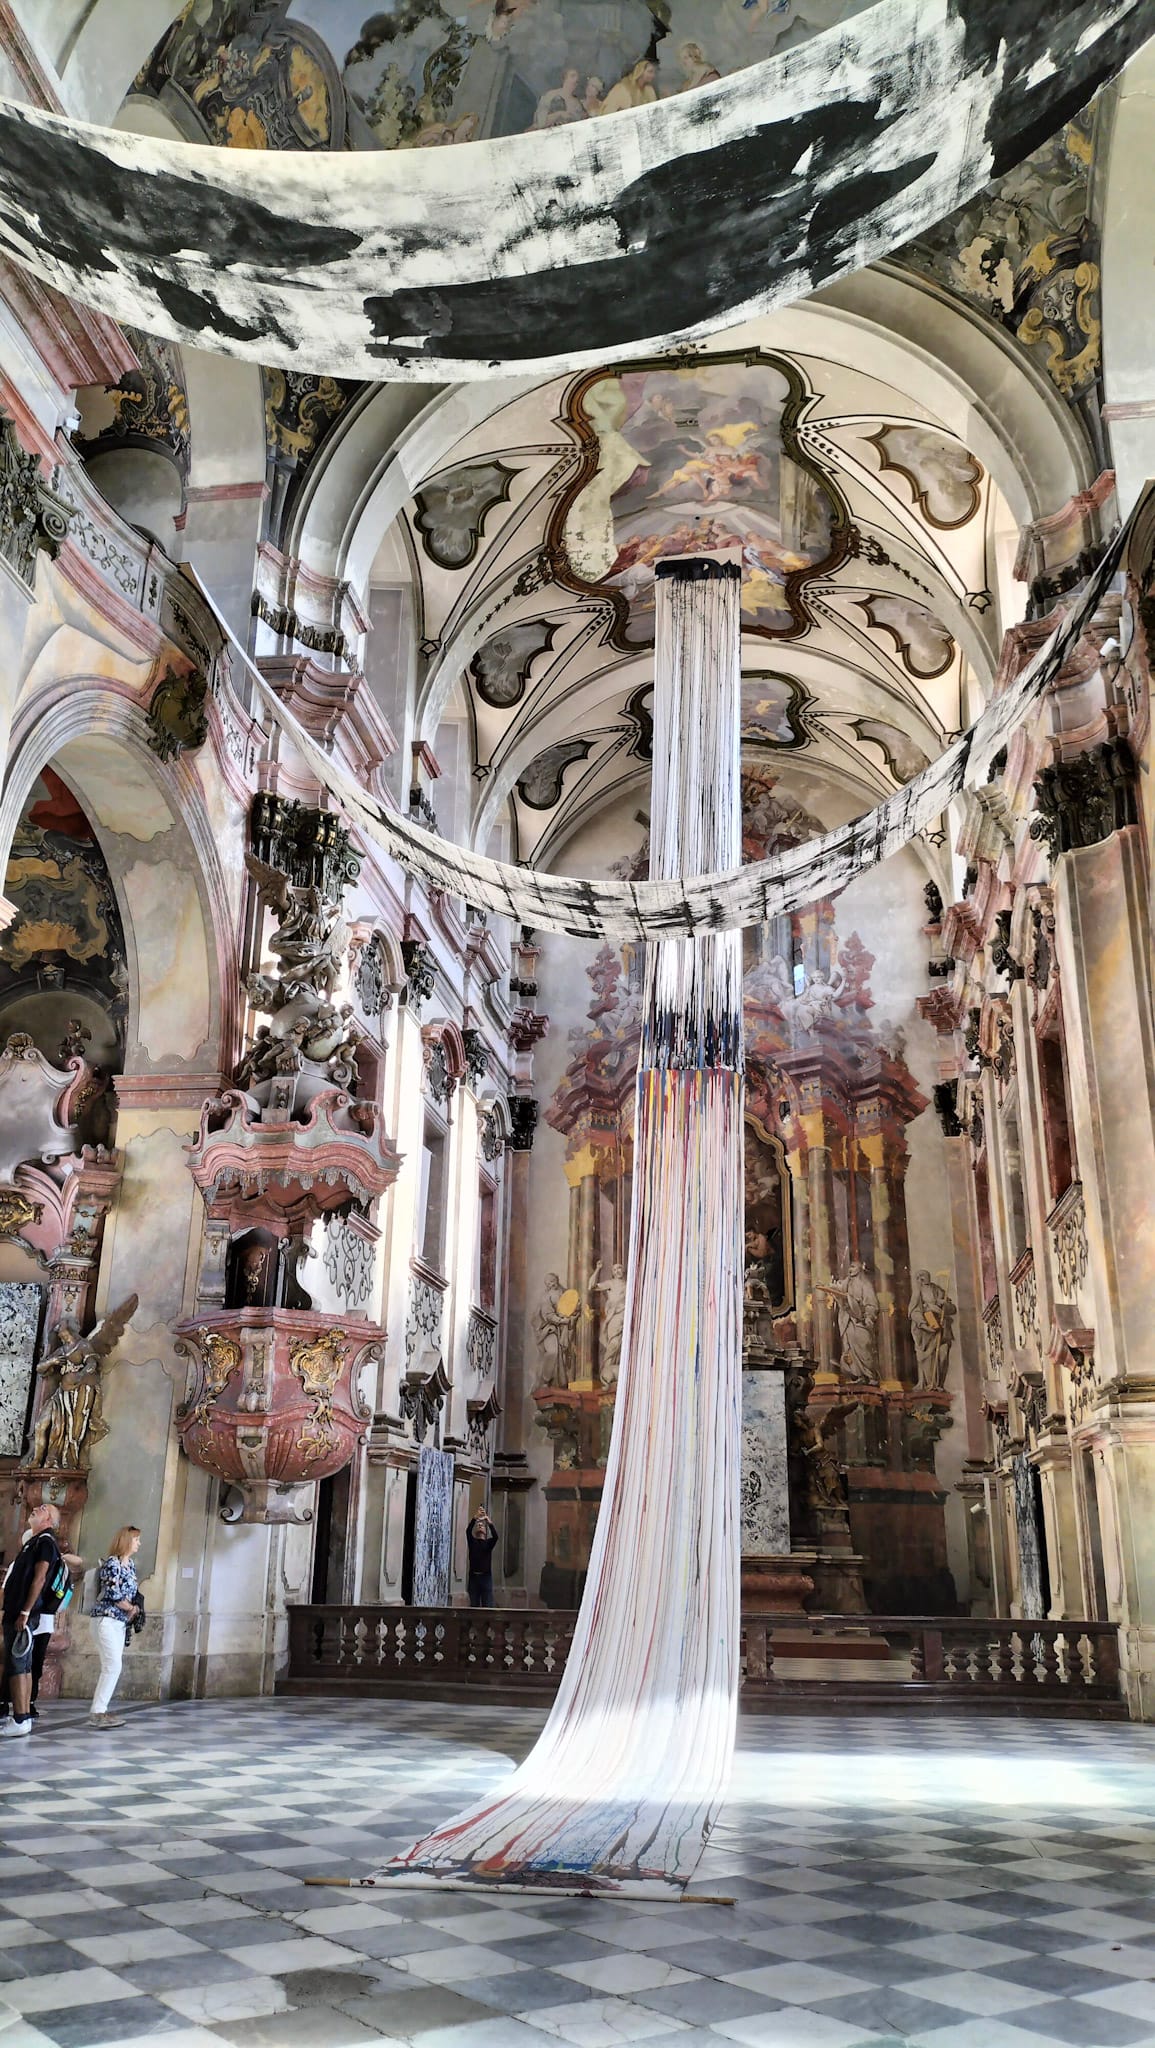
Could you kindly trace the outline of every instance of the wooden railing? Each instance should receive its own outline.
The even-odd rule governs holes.
[[[776,1711],[804,1701],[840,1705],[900,1703],[936,1699],[955,1707],[1121,1715],[1117,1629],[1110,1623],[860,1616],[783,1617],[743,1615],[740,1701],[745,1711]],[[351,1692],[464,1700],[478,1698],[528,1704],[552,1700],[569,1652],[576,1616],[572,1611],[315,1605],[289,1608],[289,1666],[279,1688],[288,1693]]]

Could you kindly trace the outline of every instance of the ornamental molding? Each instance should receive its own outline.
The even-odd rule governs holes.
[[[1022,1348],[1034,1341],[1041,1341],[1038,1317],[1038,1291],[1033,1249],[1028,1247],[1016,1264],[1010,1275],[1016,1329],[1017,1345]]]
[[[10,416],[0,408],[0,556],[30,593],[34,585],[37,556],[42,550],[55,560],[69,535],[69,507],[42,475],[40,453],[26,449]]]
[[[487,1463],[490,1446],[490,1430],[503,1411],[494,1391],[490,1390],[484,1398],[467,1402],[467,1441],[469,1449],[477,1460]]]
[[[347,1310],[357,1311],[364,1308],[371,1296],[376,1264],[376,1250],[380,1237],[378,1228],[356,1212],[346,1215],[335,1212],[326,1217],[323,1229],[322,1261],[327,1278]]]
[[[271,1212],[295,1223],[318,1218],[353,1201],[367,1208],[395,1182],[403,1159],[385,1135],[380,1111],[375,1104],[356,1101],[340,1089],[314,1095],[302,1122],[268,1122],[253,1114],[253,1104],[242,1091],[230,1089],[204,1103],[198,1136],[185,1147],[189,1167],[212,1218],[252,1221],[247,1206],[258,1200]]]
[[[1004,1383],[1006,1364],[1001,1299],[997,1296],[985,1306],[983,1313],[985,1339],[990,1379],[1000,1383]]]
[[[1067,760],[1059,759],[1042,768],[1034,786],[1037,814],[1030,826],[1031,839],[1044,842],[1053,861],[1062,855],[1100,842],[1137,821],[1135,790],[1136,765],[1128,741],[1120,735],[1091,750]]]
[[[440,1362],[443,1346],[443,1315],[445,1284],[440,1278],[430,1275],[414,1266],[411,1271],[409,1300],[406,1320],[405,1337],[406,1377],[417,1367],[422,1375],[428,1370],[428,1361],[435,1357]]]
[[[1082,1183],[1075,1181],[1065,1192],[1047,1219],[1053,1242],[1055,1270],[1059,1295],[1064,1302],[1075,1302],[1088,1271],[1089,1259],[1085,1204]]]
[[[492,1313],[472,1305],[469,1314],[466,1345],[467,1362],[475,1377],[482,1380],[494,1377],[497,1363],[497,1321]]]

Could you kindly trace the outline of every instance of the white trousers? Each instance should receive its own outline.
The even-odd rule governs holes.
[[[107,1712],[120,1675],[126,1643],[125,1621],[110,1617],[99,1617],[92,1623],[100,1660],[100,1674],[93,1698],[91,1712],[97,1716]]]

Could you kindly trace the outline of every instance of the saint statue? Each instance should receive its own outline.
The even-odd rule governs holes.
[[[37,1367],[37,1377],[57,1376],[57,1385],[36,1422],[28,1463],[31,1468],[83,1469],[91,1448],[108,1434],[102,1411],[102,1372],[139,1302],[135,1293],[104,1317],[91,1333],[82,1337],[75,1317],[62,1316],[54,1331],[54,1347]]]
[[[576,1290],[564,1288],[558,1275],[552,1273],[547,1277],[544,1297],[534,1316],[535,1332],[539,1346],[547,1362],[540,1384],[545,1387],[567,1388],[574,1374],[580,1298]]]
[[[251,973],[245,985],[253,1007],[273,1020],[260,1026],[237,1071],[241,1087],[254,1091],[267,1090],[276,1076],[298,1072],[307,1061],[333,1085],[352,1088],[355,1076],[353,1054],[362,1035],[349,1003],[338,1006],[332,1000],[341,977],[350,934],[338,898],[315,886],[295,886],[286,873],[263,862],[250,852],[245,861],[263,903],[280,919],[267,944],[277,964],[275,974]]]
[[[878,1333],[879,1303],[877,1294],[864,1265],[856,1260],[850,1264],[845,1286],[830,1284],[819,1289],[838,1303],[837,1320],[841,1352],[840,1363],[843,1377],[857,1383],[878,1382]]]
[[[917,1273],[909,1311],[910,1325],[917,1363],[919,1390],[943,1390],[949,1365],[956,1306],[942,1286],[934,1282],[926,1270]]]
[[[624,1266],[618,1261],[612,1265],[610,1278],[604,1282],[600,1278],[602,1267],[599,1261],[591,1277],[588,1291],[591,1296],[598,1294],[602,1296],[599,1338],[600,1379],[603,1386],[617,1386],[625,1321],[627,1286]]]

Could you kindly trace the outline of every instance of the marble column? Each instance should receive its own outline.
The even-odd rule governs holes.
[[[836,1334],[833,1303],[829,1295],[821,1291],[824,1284],[834,1281],[836,1260],[834,1234],[833,1190],[834,1183],[832,1154],[828,1146],[820,1141],[808,1145],[806,1159],[812,1286],[812,1336],[819,1373],[836,1374],[838,1343]],[[805,1123],[821,1121],[807,1117]]]
[[[904,1376],[900,1368],[899,1341],[895,1293],[896,1265],[892,1226],[893,1214],[893,1193],[889,1175],[883,1159],[883,1140],[880,1133],[859,1140],[859,1149],[869,1166],[869,1190],[875,1285],[879,1301],[878,1338],[879,1381],[894,1388],[901,1387]]]

